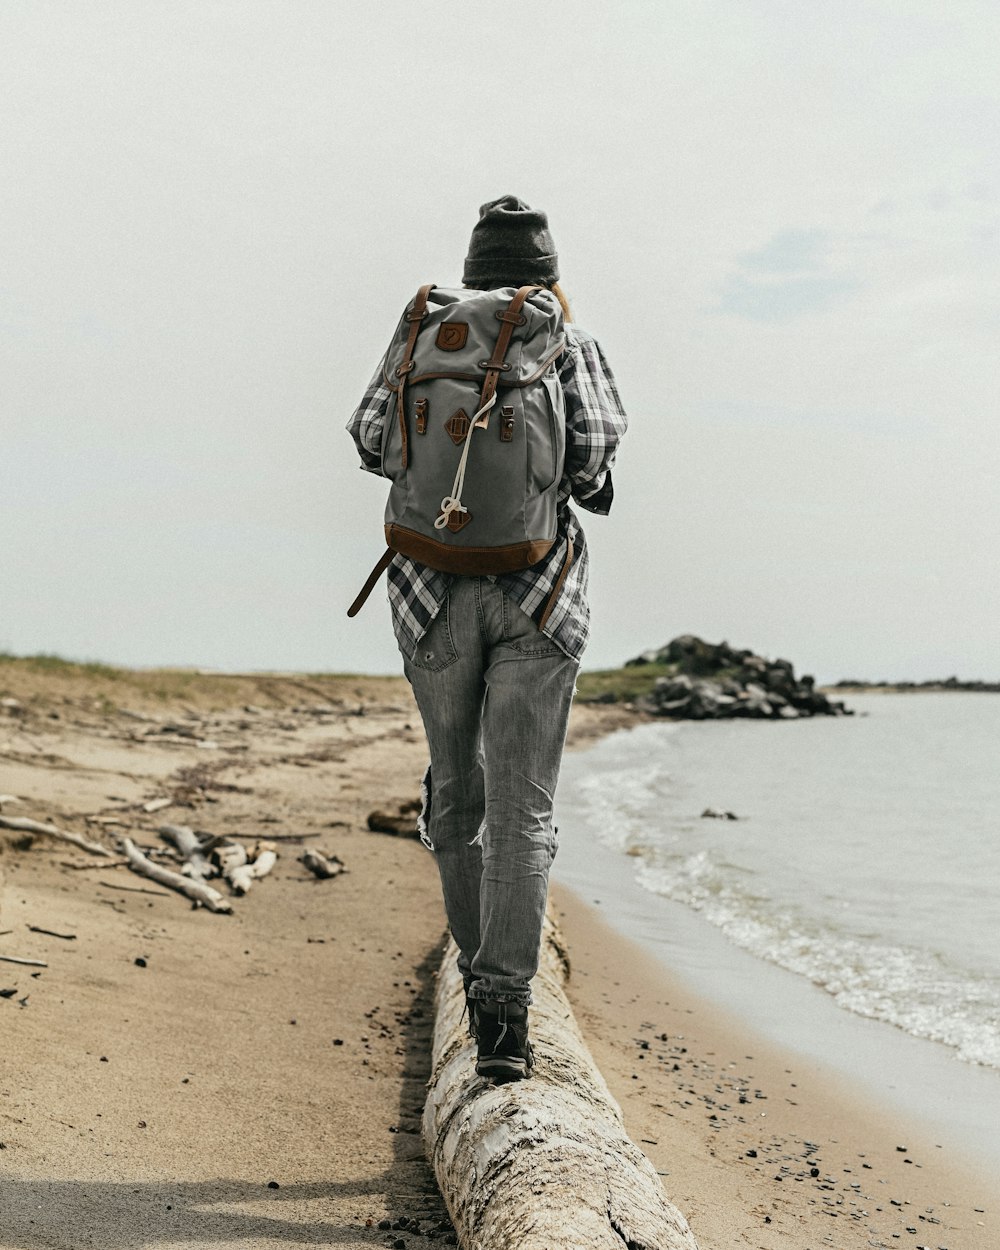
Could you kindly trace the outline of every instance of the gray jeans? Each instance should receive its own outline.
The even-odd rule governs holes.
[[[553,803],[578,665],[538,630],[531,618],[488,578],[454,577],[447,599],[411,656],[404,655],[404,669],[419,705],[432,760],[425,782],[424,840],[436,856],[450,929],[460,950],[459,967],[470,996],[528,1004],[531,999],[530,982],[537,969],[549,874],[557,843],[552,821]]]

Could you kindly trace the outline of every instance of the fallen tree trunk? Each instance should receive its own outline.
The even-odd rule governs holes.
[[[666,1198],[653,1166],[625,1133],[622,1115],[586,1047],[563,989],[569,968],[556,927],[547,918],[540,970],[533,984],[534,1001],[530,1018],[536,1065],[534,1079],[495,1086],[474,1074],[475,1045],[468,1037],[463,1020],[464,996],[454,942],[449,942],[438,978],[432,1076],[423,1119],[424,1144],[464,1250],[687,1250],[698,1248],[684,1217]]]
[[[71,844],[92,854],[114,859],[114,853],[107,848],[78,834],[60,829],[53,825],[26,818],[7,817],[0,815],[0,827],[16,830],[46,835]]]
[[[232,913],[232,905],[218,891],[204,883],[172,871],[150,861],[129,838],[125,837],[121,840],[123,850],[133,871],[180,892],[214,912]]]

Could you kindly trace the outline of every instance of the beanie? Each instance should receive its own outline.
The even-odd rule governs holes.
[[[545,213],[531,208],[516,196],[507,195],[481,206],[479,220],[473,228],[462,281],[469,286],[515,281],[550,285],[559,279],[558,258]]]

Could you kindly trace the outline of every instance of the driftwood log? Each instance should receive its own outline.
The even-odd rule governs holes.
[[[63,830],[53,825],[26,818],[7,817],[0,815],[0,826],[8,829],[45,835],[73,845],[91,854],[114,859],[114,853],[107,848],[78,834]]]
[[[225,897],[212,887],[202,882],[165,868],[152,862],[142,852],[129,838],[125,837],[121,839],[122,848],[128,860],[129,866],[136,872],[186,895],[194,901],[214,912],[232,913],[232,906]]]
[[[563,989],[569,966],[556,927],[547,919],[530,1020],[536,1065],[534,1079],[495,1086],[474,1074],[475,1049],[463,1023],[464,995],[453,942],[449,942],[438,978],[432,1073],[423,1120],[424,1145],[464,1250],[697,1250],[697,1244],[682,1214],[666,1199],[654,1167],[625,1133],[622,1114],[587,1049]]]

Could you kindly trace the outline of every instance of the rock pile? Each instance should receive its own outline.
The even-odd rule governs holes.
[[[689,719],[711,719],[728,717],[795,718],[817,715],[851,714],[842,702],[833,701],[815,688],[814,677],[806,675],[796,679],[792,663],[784,659],[768,660],[748,650],[737,650],[725,643],[711,644],[693,635],[681,635],[660,649],[649,651],[627,662],[626,667],[654,664],[671,668],[672,672],[656,678],[650,693],[641,700],[641,706],[656,715]]]

